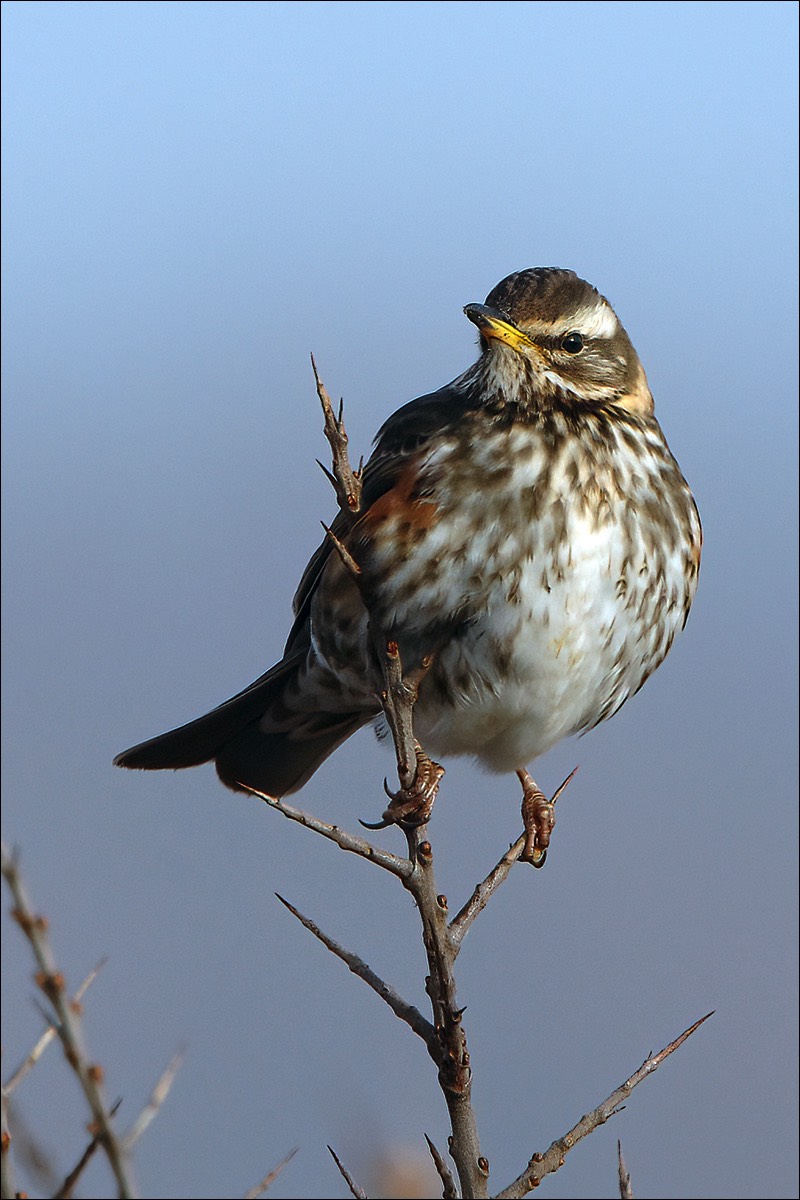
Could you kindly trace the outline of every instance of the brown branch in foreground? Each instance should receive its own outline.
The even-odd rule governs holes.
[[[544,1154],[534,1154],[524,1172],[506,1188],[497,1194],[496,1200],[518,1200],[538,1185],[545,1176],[556,1171],[563,1164],[565,1156],[579,1141],[616,1114],[638,1084],[660,1066],[662,1062],[683,1044],[714,1012],[710,1012],[698,1020],[657,1054],[649,1056],[638,1070],[591,1112],[583,1116],[567,1134],[553,1142]]]
[[[261,1180],[262,1181],[244,1195],[243,1200],[255,1200],[266,1192],[271,1185],[299,1150],[299,1147],[295,1147]]]
[[[327,1148],[347,1185],[352,1195],[357,1200],[368,1200],[367,1193],[358,1185],[354,1181],[335,1152],[329,1144]]]
[[[631,1183],[631,1177],[626,1165],[621,1146],[621,1141],[618,1140],[617,1144],[619,1189],[620,1193],[620,1200],[634,1200],[634,1196]]]
[[[103,1095],[103,1072],[100,1066],[89,1061],[84,1047],[80,1017],[67,998],[64,977],[58,968],[47,935],[47,921],[33,911],[14,858],[3,845],[1,869],[14,899],[13,915],[28,940],[39,968],[35,981],[52,1006],[57,1018],[56,1028],[69,1064],[77,1076],[93,1116],[90,1132],[98,1136],[117,1183],[119,1197],[124,1198],[136,1196],[126,1152],[111,1123],[111,1116]]]
[[[99,1134],[95,1134],[87,1146],[73,1170],[69,1172],[59,1188],[53,1193],[53,1200],[71,1200],[76,1186],[84,1170],[93,1157],[101,1142]],[[111,1112],[112,1117],[116,1112],[121,1101],[117,1101]]]
[[[75,1167],[66,1177],[60,1186],[53,1194],[55,1200],[69,1200],[73,1196],[74,1190],[85,1168],[91,1160],[100,1144],[100,1136],[96,1134],[89,1143]]]
[[[27,1056],[12,1074],[4,1086],[5,1094],[10,1096],[19,1084],[36,1064],[49,1044],[58,1036],[56,1026],[49,1022],[47,1027]],[[83,997],[91,984],[105,965],[107,959],[103,958],[87,976],[74,994],[69,1003],[74,1008],[79,1007]]]
[[[4,1199],[17,1196],[11,1153],[11,1137],[8,1120],[8,1094],[3,1088],[0,1106],[0,1136],[1,1140],[0,1161],[0,1194]]]

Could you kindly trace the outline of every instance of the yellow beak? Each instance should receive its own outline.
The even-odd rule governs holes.
[[[519,351],[522,347],[530,347],[534,345],[531,339],[497,310],[483,304],[468,304],[463,310],[468,319],[474,323],[485,338],[501,341],[515,350]]]

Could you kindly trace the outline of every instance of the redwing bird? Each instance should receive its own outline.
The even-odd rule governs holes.
[[[631,342],[607,300],[569,269],[539,268],[513,273],[464,313],[479,329],[479,359],[453,382],[400,408],[381,428],[364,472],[360,515],[353,527],[333,524],[368,583],[366,594],[327,538],[311,558],[294,599],[294,618],[282,660],[247,688],[206,715],[119,754],[116,765],[146,769],[180,769],[213,760],[223,784],[279,797],[299,789],[346,738],[380,714],[381,669],[370,638],[363,593],[380,630],[397,642],[403,667],[411,671],[432,656],[413,712],[418,741],[435,755],[472,755],[493,772],[518,772],[528,797],[535,786],[524,767],[563,738],[589,729],[613,715],[661,663],[688,615],[697,584],[702,535],[696,504],[655,418],[647,379]]]

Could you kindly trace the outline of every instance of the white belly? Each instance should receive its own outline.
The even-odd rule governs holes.
[[[646,549],[638,539],[633,557],[630,553],[630,532],[573,517],[559,553],[546,555],[540,542],[537,555],[523,562],[516,588],[509,587],[513,567],[492,585],[482,614],[442,651],[436,670],[452,689],[451,702],[444,702],[438,687],[422,688],[415,712],[415,726],[421,743],[434,754],[471,754],[495,771],[507,771],[526,764],[566,736],[590,727],[616,711],[663,658],[684,618],[685,571],[677,555],[649,561]]]

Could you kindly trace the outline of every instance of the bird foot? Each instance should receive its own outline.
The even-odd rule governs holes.
[[[516,772],[523,786],[523,797],[521,809],[525,834],[525,842],[520,857],[521,861],[530,862],[535,868],[541,868],[545,864],[547,852],[555,822],[555,803],[577,772],[577,766],[557,789],[550,801],[546,798],[526,769],[520,769]]]
[[[552,831],[555,823],[555,812],[553,803],[546,798],[527,771],[520,769],[517,773],[523,787],[523,798],[521,807],[525,836],[525,842],[519,860],[531,863],[535,867],[540,868],[544,865]]]
[[[416,771],[412,784],[406,788],[401,787],[397,792],[392,792],[384,780],[384,788],[390,799],[390,803],[384,812],[381,822],[373,824],[361,822],[366,828],[379,829],[395,824],[405,827],[415,827],[427,824],[430,818],[440,782],[445,773],[444,767],[430,759],[420,747],[416,747]]]

